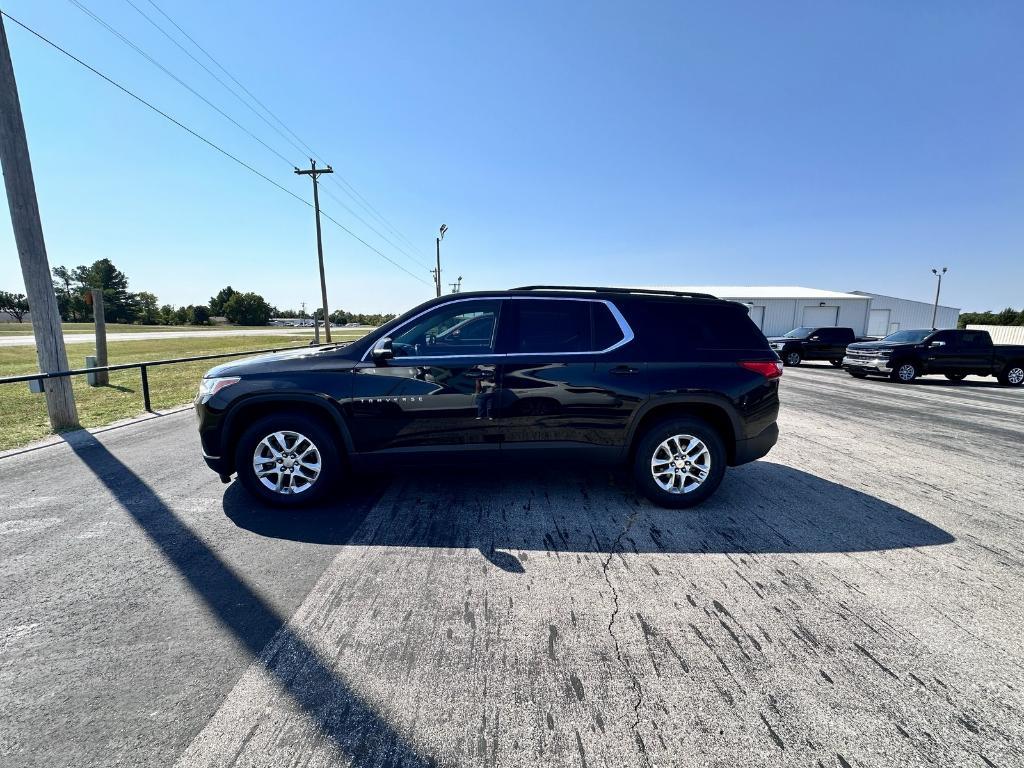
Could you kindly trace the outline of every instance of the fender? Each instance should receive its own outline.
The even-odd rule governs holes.
[[[224,421],[221,431],[221,455],[227,455],[225,441],[228,435],[233,434],[233,422],[241,410],[250,405],[271,402],[287,403],[292,402],[300,402],[312,405],[324,411],[329,414],[341,434],[347,455],[353,455],[354,445],[350,431],[339,409],[333,406],[333,401],[323,395],[309,392],[283,392],[281,393],[272,393],[256,394],[244,397],[233,403],[224,417]]]
[[[688,393],[684,394],[650,398],[635,410],[627,428],[626,439],[626,446],[632,445],[637,428],[645,416],[653,409],[667,405],[713,405],[724,411],[729,419],[736,440],[740,440],[746,437],[742,422],[733,403],[726,397],[709,393]]]

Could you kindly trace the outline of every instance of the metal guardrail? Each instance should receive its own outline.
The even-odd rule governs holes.
[[[37,381],[41,383],[47,379],[86,375],[97,372],[125,370],[135,368],[140,369],[144,408],[148,412],[152,412],[147,369],[152,367],[200,361],[271,353],[291,350],[312,349],[325,345],[308,344],[304,345],[226,353],[130,363],[126,363],[45,373],[39,373],[0,377],[0,385],[13,383]]]

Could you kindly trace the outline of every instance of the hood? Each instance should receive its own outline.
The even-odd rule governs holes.
[[[345,346],[336,345],[317,347],[301,348],[228,361],[212,368],[204,374],[204,378],[231,376],[242,376],[300,370],[314,370],[320,368],[333,368],[344,367],[352,363],[345,355]]]
[[[863,350],[892,349],[898,347],[916,346],[914,342],[887,342],[880,340],[872,341],[857,342],[847,345],[847,349]]]

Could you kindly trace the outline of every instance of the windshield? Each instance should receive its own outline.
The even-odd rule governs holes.
[[[784,337],[793,338],[801,338],[809,336],[815,329],[810,327],[798,327],[784,334]]]
[[[905,330],[896,332],[882,339],[882,341],[896,343],[916,343],[921,341],[934,331],[928,330]]]

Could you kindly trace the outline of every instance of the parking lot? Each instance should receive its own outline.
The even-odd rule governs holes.
[[[201,461],[191,413],[176,414],[0,459],[0,763],[13,766],[170,765],[430,766],[921,765],[1024,765],[1024,560],[1024,393],[981,379],[957,385],[935,378],[908,385],[856,380],[831,367],[806,365],[784,372],[780,443],[764,460],[730,471],[718,494],[702,508],[680,512],[657,508],[634,494],[624,472],[528,467],[426,471],[369,481],[365,490],[332,506],[293,515],[257,508],[237,487],[222,485]]]

